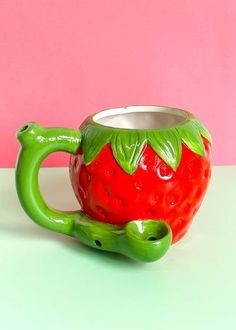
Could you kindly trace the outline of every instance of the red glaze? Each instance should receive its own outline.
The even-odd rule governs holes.
[[[72,184],[76,195],[82,206],[83,211],[94,219],[104,222],[121,225],[131,220],[140,219],[163,219],[169,224],[172,230],[173,238],[173,242],[178,241],[186,232],[191,223],[193,217],[199,208],[207,188],[210,176],[210,144],[204,139],[206,153],[205,157],[198,156],[191,151],[184,144],[182,147],[182,158],[179,166],[176,171],[172,170],[153,150],[150,146],[146,146],[142,155],[137,171],[132,175],[127,174],[117,163],[113,156],[110,145],[106,145],[97,157],[90,165],[86,166],[83,162],[82,150],[75,156],[71,157],[70,172]]]

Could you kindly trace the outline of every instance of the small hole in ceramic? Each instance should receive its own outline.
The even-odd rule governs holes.
[[[99,240],[95,240],[94,243],[97,245],[95,246],[101,247],[102,245],[102,244]]]
[[[152,236],[151,236],[146,239],[149,241],[156,241],[158,239],[156,237]]]
[[[30,126],[28,124],[24,126],[20,129],[20,132],[22,132],[26,130],[28,130],[26,129]]]

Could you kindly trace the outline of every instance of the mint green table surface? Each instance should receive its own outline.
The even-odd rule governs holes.
[[[49,329],[88,330],[145,329],[149,330],[188,329],[192,330],[215,329],[236,329],[236,167],[214,167],[211,184],[206,198],[187,236],[169,250],[166,256],[159,261],[149,264],[138,263],[123,257],[100,252],[81,245],[76,240],[46,230],[37,226],[25,215],[19,204],[15,191],[13,169],[0,169],[0,330],[22,329],[45,330]],[[78,206],[69,183],[67,169],[61,168],[54,169],[41,169],[40,180],[43,194],[52,206],[68,210],[78,208]]]

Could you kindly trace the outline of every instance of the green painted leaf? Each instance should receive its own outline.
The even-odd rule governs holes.
[[[197,154],[201,156],[204,156],[205,152],[205,150],[201,136],[198,129],[193,125],[190,122],[186,124],[181,126],[178,126],[176,129],[184,144],[192,151]]]
[[[154,150],[171,168],[176,169],[177,169],[181,159],[182,151],[181,139],[180,138],[176,131],[172,129],[165,130],[149,131],[147,131],[148,142]]]
[[[111,141],[111,145],[114,157],[120,166],[129,174],[133,174],[137,168],[142,154],[143,148],[146,142],[146,137],[144,132],[131,131],[127,132],[128,131],[119,131],[119,133],[113,136]]]
[[[148,143],[158,155],[160,157],[173,169],[177,169],[181,159],[182,151],[182,142],[190,148],[195,153],[201,156],[204,156],[205,150],[201,136],[205,137],[211,144],[211,136],[204,126],[194,118],[192,118],[184,124],[166,129],[152,130],[136,130],[120,129],[91,124],[84,126],[82,130],[82,145],[85,163],[88,165],[95,159],[105,145],[111,143],[112,152],[117,162],[126,173],[133,174],[137,169],[142,153],[145,144]]]
[[[99,127],[88,125],[83,129],[82,134],[82,146],[84,157],[84,161],[87,165],[91,163],[97,156],[105,145],[109,143],[112,137],[112,131],[108,129],[105,128],[101,129]]]
[[[202,136],[208,140],[210,144],[211,143],[212,145],[212,139],[210,134],[203,124],[196,119],[194,118],[195,119],[191,119],[191,121],[189,122],[191,122],[193,126],[195,126]]]

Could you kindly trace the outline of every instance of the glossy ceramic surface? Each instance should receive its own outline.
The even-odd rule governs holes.
[[[76,195],[82,206],[84,212],[96,220],[121,225],[133,219],[164,219],[171,228],[174,242],[178,241],[186,232],[195,214],[200,206],[207,188],[211,173],[210,166],[210,136],[206,129],[191,114],[177,109],[158,107],[140,107],[106,110],[87,119],[82,126],[82,138],[81,147],[77,155],[71,157],[70,171],[72,184]],[[132,129],[137,126],[147,129]],[[159,129],[154,129],[156,125]],[[125,128],[121,129],[122,124]]]
[[[173,242],[178,241],[186,232],[203,199],[211,175],[209,157],[209,144],[205,140],[206,152],[206,156],[202,157],[195,154],[183,145],[181,161],[176,171],[166,164],[153,150],[149,145],[145,147],[139,162],[138,168],[133,175],[126,174],[114,159],[110,145],[105,146],[93,162],[86,166],[83,161],[83,153],[73,157],[71,164],[71,178],[75,193],[81,204],[84,212],[94,219],[101,221],[120,225],[124,224],[133,219],[163,219],[168,223],[172,230],[173,238]]]
[[[164,255],[171,243],[181,238],[187,230],[193,217],[200,205],[206,190],[210,176],[210,136],[206,129],[190,113],[177,109],[147,106],[108,110],[96,114],[88,118],[81,127],[81,131],[62,128],[43,128],[35,123],[26,124],[18,133],[22,148],[19,156],[16,174],[16,182],[18,194],[23,207],[30,217],[39,224],[49,229],[76,237],[83,243],[99,249],[122,253],[134,259],[144,261],[154,261]],[[41,162],[50,152],[63,151],[71,153],[70,172],[73,187],[82,207],[82,211],[72,212],[57,211],[49,208],[42,198],[38,185],[38,173]],[[155,121],[159,117],[160,121],[155,125]],[[138,123],[143,116],[142,124]]]

